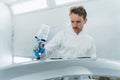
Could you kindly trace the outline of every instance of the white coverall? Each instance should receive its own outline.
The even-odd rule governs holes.
[[[84,31],[81,31],[78,35],[73,31],[72,27],[69,26],[68,28],[62,31],[61,31],[55,35],[55,36],[51,41],[47,43],[45,47],[46,49],[46,55],[50,54],[51,53],[57,49],[58,51],[58,53],[56,53],[58,58],[69,59],[73,59],[79,57],[87,57],[96,58],[96,49],[94,39]]]

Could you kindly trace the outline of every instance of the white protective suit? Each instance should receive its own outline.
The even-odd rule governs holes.
[[[61,31],[55,35],[55,36],[51,41],[47,43],[45,47],[46,49],[46,55],[50,54],[51,53],[57,49],[59,51],[56,53],[58,58],[69,59],[71,59],[79,57],[87,57],[96,58],[96,51],[94,39],[86,33],[84,32],[86,31],[81,31],[78,35],[74,32],[72,28],[71,29],[69,25],[69,28],[65,29],[66,30]]]

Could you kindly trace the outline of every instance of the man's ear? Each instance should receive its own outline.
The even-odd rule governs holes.
[[[87,17],[84,21],[84,25],[87,21]]]

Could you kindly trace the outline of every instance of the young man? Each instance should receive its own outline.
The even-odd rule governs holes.
[[[79,7],[71,7],[70,10],[69,17],[70,15],[71,22],[71,26],[64,30],[59,32],[60,33],[57,33],[53,39],[47,44],[46,45],[45,50],[46,48],[46,55],[50,54],[51,53],[57,49],[58,51],[58,53],[56,53],[58,58],[67,59],[72,59],[80,57],[84,58],[85,57],[92,58],[96,58],[96,52],[94,39],[83,30],[84,26],[84,25],[87,21],[87,17],[86,19],[87,14],[86,10],[81,6],[77,6]]]

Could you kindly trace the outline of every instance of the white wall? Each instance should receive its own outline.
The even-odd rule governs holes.
[[[12,25],[11,27],[12,23],[12,20],[10,12],[7,6],[4,4],[0,2],[0,67],[6,66],[12,64],[12,36],[11,38],[12,34]]]
[[[120,44],[120,36],[119,38],[120,30],[120,22],[119,24],[120,18],[120,10],[119,12],[120,7],[119,5],[120,1],[104,0],[98,0],[100,1],[93,2],[88,6],[87,6],[89,17],[88,15],[89,20],[87,25],[88,27],[88,29],[92,35],[93,35],[96,40],[97,49],[97,53],[99,57],[103,57],[107,58],[120,60],[119,55],[120,57],[120,48],[119,50]]]
[[[96,41],[97,53],[98,57],[101,57],[113,59],[120,60],[119,55],[120,57],[120,48],[119,50],[120,44],[120,36],[119,38],[120,30],[120,22],[119,24],[120,18],[120,7],[119,5],[120,1],[118,0],[115,1],[111,0],[93,0],[90,2],[91,1],[84,3],[77,3],[73,5],[84,5],[88,13],[88,22],[85,27],[89,32],[95,39]],[[59,31],[60,29],[64,28],[69,21],[69,7],[71,6],[67,6],[63,7],[60,7],[52,9],[45,11],[37,11],[30,13],[20,15],[16,15],[15,17],[14,40],[14,54],[17,56],[24,56],[29,57],[33,56],[33,52],[32,51],[34,43],[34,36],[38,30],[41,24],[43,24],[43,23],[48,25],[51,26],[51,31],[49,37],[49,39],[51,39],[55,33]]]

